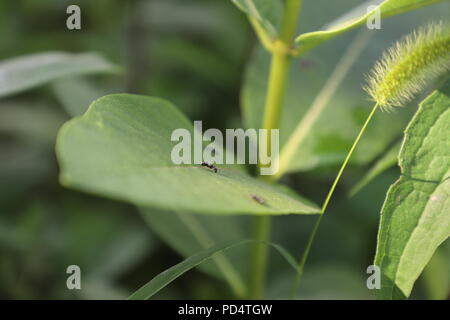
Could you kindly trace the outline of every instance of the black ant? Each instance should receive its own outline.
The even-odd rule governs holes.
[[[203,166],[213,170],[216,174],[218,172],[218,168],[215,166],[206,162],[202,162],[201,166]]]

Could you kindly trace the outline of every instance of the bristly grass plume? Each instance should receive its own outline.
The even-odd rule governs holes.
[[[415,94],[421,91],[428,82],[434,78],[450,70],[450,26],[442,23],[435,23],[420,29],[407,36],[385,52],[380,61],[378,61],[368,77],[368,85],[365,89],[376,103],[380,107],[384,110],[389,110],[394,107],[398,106],[402,106],[413,98]]]

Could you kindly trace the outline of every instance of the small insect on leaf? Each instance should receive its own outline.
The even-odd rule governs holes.
[[[368,77],[368,84],[365,89],[375,102],[384,110],[388,110],[396,106],[402,106],[413,98],[415,94],[419,93],[429,81],[450,70],[450,26],[442,23],[434,23],[420,29],[407,36],[385,52],[380,61],[378,61]]]
[[[266,201],[260,197],[256,195],[252,195],[252,199],[259,203],[259,204],[264,205],[266,204]]]
[[[202,162],[201,166],[206,167],[213,170],[216,174],[218,172],[218,168],[215,166],[206,162]]]

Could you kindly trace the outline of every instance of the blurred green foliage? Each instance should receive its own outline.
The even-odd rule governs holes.
[[[124,298],[158,273],[203,247],[201,242],[178,221],[174,213],[146,213],[144,220],[135,207],[67,190],[59,185],[54,146],[57,129],[72,116],[82,114],[92,100],[106,93],[129,92],[161,97],[174,102],[191,120],[202,119],[206,128],[242,127],[239,102],[246,63],[251,60],[251,71],[267,59],[258,48],[254,51],[255,39],[244,16],[230,1],[208,0],[82,0],[1,0],[0,5],[0,60],[44,51],[97,52],[124,69],[123,76],[97,76],[63,80],[0,100],[0,299],[87,299]],[[346,195],[354,183],[362,177],[367,167],[360,165],[348,171],[320,231],[304,276],[300,297],[307,299],[369,299],[373,297],[366,287],[366,269],[374,254],[380,209],[388,187],[399,175],[397,167],[382,173],[351,200]],[[366,104],[358,90],[364,73],[386,44],[415,27],[417,20],[426,21],[450,14],[450,6],[446,3],[394,18],[386,23],[387,32],[393,32],[387,39],[373,41],[335,100],[340,109],[350,103],[356,109]],[[300,109],[293,109],[285,121],[291,128],[320,88],[352,38],[348,35],[334,39],[329,45],[312,51],[293,68],[293,81],[309,82]],[[157,298],[176,298],[211,299],[231,297],[229,290],[212,263],[184,276],[159,294]],[[320,203],[334,174],[336,162],[334,158],[320,167],[310,168],[301,173],[288,176],[284,181],[309,198]],[[297,255],[302,251],[315,217],[289,216],[274,220],[273,241],[281,244]],[[339,8],[329,6],[329,0],[304,1],[309,14],[303,16],[300,29],[311,32],[356,5],[358,1],[344,0]],[[412,298],[445,298],[446,290],[436,282],[436,277],[448,270],[448,240],[430,266],[413,294]],[[292,272],[281,258],[274,254],[271,258],[268,295],[273,298],[284,297],[292,279]],[[247,217],[231,217],[210,229],[207,217],[198,221],[216,238],[225,240],[248,234]],[[66,287],[66,267],[71,264],[80,265],[82,272],[82,291],[69,291]],[[82,9],[82,31],[66,30],[66,7],[77,3]],[[238,268],[245,275],[245,251],[238,251],[228,256],[238,258]],[[410,116],[406,112],[399,115],[399,128]],[[330,151],[341,143],[336,136],[328,145]],[[298,98],[294,87],[288,98],[290,104]],[[326,131],[336,117],[322,120]],[[342,156],[338,147],[336,159]]]

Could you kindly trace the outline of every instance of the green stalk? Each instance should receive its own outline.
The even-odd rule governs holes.
[[[291,57],[291,51],[296,30],[297,22],[300,12],[302,0],[286,0],[284,11],[283,20],[279,38],[273,42],[271,66],[270,70],[263,122],[263,128],[268,130],[269,133],[266,142],[267,150],[271,150],[271,140],[270,129],[279,129],[279,125],[286,88]],[[249,293],[251,299],[260,299],[264,297],[264,288],[266,275],[268,255],[268,248],[264,244],[255,245],[251,255],[250,268],[250,276]],[[270,239],[270,226],[271,224],[269,216],[259,216],[254,218],[253,237],[257,240],[267,243]]]
[[[304,251],[299,263],[298,270],[296,277],[293,284],[291,294],[291,298],[294,298],[298,288],[309,253],[322,220],[332,196],[339,181],[352,155],[363,135],[367,127],[374,115],[378,108],[378,104],[376,104],[368,116],[366,120],[348,153],[329,191],[321,209],[321,214],[317,220],[311,233],[308,239],[307,244]]]
[[[254,218],[253,227],[253,235],[254,239],[266,242],[253,245],[253,249],[251,253],[249,293],[251,299],[262,299],[264,296],[264,287],[267,269],[268,251],[268,247],[266,244],[270,239],[270,233],[271,221],[270,216],[260,216]]]
[[[326,198],[321,210],[322,214],[325,213],[327,207],[336,187],[352,155],[364,133],[367,127],[374,115],[378,108],[378,104],[376,104],[368,116],[358,135],[355,140],[340,169]]]

